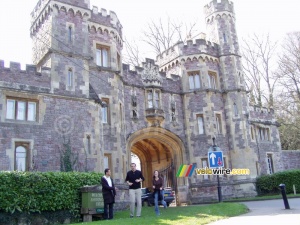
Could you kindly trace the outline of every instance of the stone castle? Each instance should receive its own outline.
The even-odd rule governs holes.
[[[152,172],[159,169],[164,175],[166,184],[175,190],[177,203],[198,203],[217,199],[216,176],[198,175],[194,174],[190,177],[176,177],[176,173],[181,165],[193,165],[197,168],[208,167],[208,152],[213,143],[213,137],[219,148],[223,151],[225,168],[250,168],[250,175],[231,176],[227,175],[220,175],[223,198],[251,196],[256,195],[255,179],[258,175],[271,173],[296,167],[300,162],[299,153],[281,150],[277,123],[273,111],[249,105],[235,23],[235,16],[233,3],[227,0],[214,0],[204,7],[207,34],[198,39],[176,44],[171,48],[157,56],[156,60],[146,59],[142,66],[130,70],[129,65],[122,64],[122,51],[123,47],[122,26],[115,13],[94,7],[90,9],[90,0],[40,0],[31,14],[31,35],[33,43],[33,65],[27,65],[25,70],[20,70],[20,64],[11,62],[9,68],[4,67],[4,62],[0,60],[0,170],[60,171],[65,169],[64,156],[69,149],[72,153],[69,159],[73,170],[103,172],[106,167],[111,168],[113,178],[124,194],[120,195],[118,201],[128,200],[127,187],[124,183],[126,172],[130,169],[131,153],[136,154],[140,159],[142,171],[145,177],[143,187],[151,187]],[[294,160],[287,163],[287,158]]]

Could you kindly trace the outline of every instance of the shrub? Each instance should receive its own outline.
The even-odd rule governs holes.
[[[0,210],[9,213],[13,213],[16,211],[29,213],[47,211],[57,211],[66,210],[76,216],[80,216],[81,195],[80,188],[86,185],[93,185],[100,184],[100,177],[104,174],[93,172],[88,172],[84,173],[80,172],[17,172],[0,172]]]
[[[296,189],[296,190],[300,191],[300,178],[299,180],[300,174],[300,170],[286,170],[288,171],[279,172],[269,175],[263,175],[257,178],[256,187],[257,185],[257,190],[260,195],[273,194],[279,193],[280,191],[279,185],[281,184],[285,184],[287,194],[293,193],[293,185],[295,185]]]

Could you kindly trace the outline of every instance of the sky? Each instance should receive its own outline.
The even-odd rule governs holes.
[[[203,6],[210,2],[209,0],[189,0],[185,1],[179,0],[154,0],[150,1],[140,0],[90,0],[91,9],[93,5],[98,7],[99,11],[102,7],[108,11],[114,11],[117,15],[122,24],[124,37],[130,40],[141,35],[141,30],[152,20],[159,18],[166,18],[166,15],[173,19],[187,23],[197,21],[199,25],[198,31],[206,33],[204,23]],[[259,35],[270,34],[272,40],[281,40],[287,32],[300,31],[300,15],[299,11],[300,5],[300,0],[231,0],[234,4],[236,17],[236,26],[240,41],[250,35],[254,33]],[[0,27],[1,31],[0,40],[0,60],[5,60],[5,66],[9,66],[10,61],[21,63],[21,67],[24,69],[26,64],[32,64],[31,51],[32,48],[30,36],[30,14],[38,0],[0,0]]]

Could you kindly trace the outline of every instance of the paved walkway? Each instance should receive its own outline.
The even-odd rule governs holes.
[[[268,224],[275,225],[300,225],[300,198],[293,198],[288,200],[290,208],[289,210],[285,209],[284,203],[282,199],[274,200],[257,201],[241,202],[249,208],[250,212],[236,217],[231,217],[231,218],[218,221],[208,224],[211,225],[249,225],[263,225],[261,224],[270,225]]]

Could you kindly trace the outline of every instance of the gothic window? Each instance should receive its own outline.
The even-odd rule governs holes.
[[[198,115],[197,116],[198,130],[199,134],[204,134],[204,130],[205,132],[204,127],[204,121],[203,116],[204,115],[200,114]]]
[[[147,107],[150,108],[160,108],[160,92],[159,90],[149,89],[151,90],[147,90],[147,105],[148,103]]]
[[[68,70],[67,82],[67,86],[69,87],[73,87],[73,72],[71,68]]]
[[[260,142],[261,141],[270,141],[270,135],[269,128],[262,127],[258,127],[258,133]]]
[[[6,119],[24,121],[36,121],[37,119],[37,103],[38,102],[26,99],[10,98],[11,97],[7,98],[6,113]]]
[[[234,112],[234,116],[238,116],[238,108],[236,104],[236,103],[233,104]]]
[[[108,46],[101,45],[97,44],[96,47],[96,64],[99,66],[105,67],[109,67],[109,52],[110,50]]]
[[[102,107],[102,123],[107,124],[108,124],[109,118],[109,99],[107,98],[103,98],[101,99],[104,103],[105,101],[106,106],[104,107]]]
[[[87,135],[87,150],[90,155],[91,153],[91,136],[89,135]]]
[[[216,73],[212,72],[209,71],[208,74],[208,87],[213,89],[217,89],[217,77]]]
[[[15,143],[15,163],[14,170],[21,171],[28,171],[30,166],[29,159],[30,159],[29,154],[29,144],[27,143]]]
[[[251,139],[254,140],[255,140],[255,129],[253,125],[252,124],[250,129],[251,135]]]
[[[189,88],[190,90],[199,89],[201,87],[200,78],[200,73],[198,72],[190,72],[188,73],[189,81]]]
[[[274,173],[274,169],[273,164],[272,154],[267,154],[267,164],[268,174],[273,174]]]
[[[137,112],[134,108],[132,111],[132,118],[136,119],[137,117]]]
[[[227,40],[226,35],[227,34],[223,33],[223,37],[224,43],[227,43]]]
[[[72,37],[73,33],[72,28],[70,25],[68,28],[68,42],[71,43],[72,43]]]
[[[121,59],[120,54],[117,53],[117,70],[121,70]]]
[[[111,156],[112,158],[111,154],[105,153],[104,156],[104,169],[109,168],[111,171],[112,173],[112,167],[113,169],[112,165],[112,161]]]
[[[221,114],[216,114],[216,130],[217,134],[221,134],[222,132],[222,127]]]

